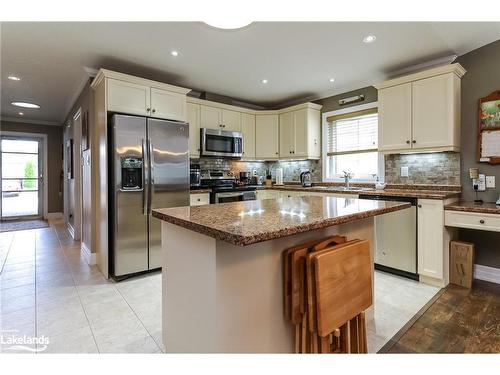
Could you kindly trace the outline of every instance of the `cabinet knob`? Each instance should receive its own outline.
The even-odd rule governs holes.
[[[479,220],[480,224],[484,224],[485,222],[485,220],[481,219]]]
[[[410,141],[408,140],[405,142],[408,144],[410,144]]]
[[[196,200],[199,202],[202,200],[199,198]]]
[[[152,109],[152,113],[155,113],[157,111],[154,109]]]
[[[422,205],[420,204],[418,204],[418,208],[422,208]]]
[[[278,152],[274,153],[277,155],[278,155]]]
[[[416,142],[416,140],[412,140],[412,143],[415,144]]]
[[[146,108],[146,111],[149,112],[150,110],[150,108]]]

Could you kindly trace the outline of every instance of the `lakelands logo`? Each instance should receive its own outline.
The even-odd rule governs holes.
[[[17,351],[38,352],[42,352],[46,350],[50,342],[49,338],[43,335],[38,337],[34,337],[26,335],[16,335],[17,330],[4,330],[0,332],[0,344],[5,351]]]

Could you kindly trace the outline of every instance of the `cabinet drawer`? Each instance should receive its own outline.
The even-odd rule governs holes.
[[[500,232],[500,215],[492,214],[486,214],[465,212],[453,211],[445,211],[445,225],[448,226],[483,230]]]
[[[190,206],[194,206],[210,204],[210,198],[209,193],[199,193],[197,194],[190,194]]]

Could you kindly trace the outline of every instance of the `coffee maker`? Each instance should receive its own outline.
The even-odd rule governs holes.
[[[305,171],[300,174],[300,181],[302,186],[305,187],[311,187],[312,185],[312,179],[311,172],[309,171]]]

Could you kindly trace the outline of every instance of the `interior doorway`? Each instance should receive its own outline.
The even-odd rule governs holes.
[[[46,207],[45,176],[45,138],[41,135],[33,135],[2,132],[0,140],[1,153],[1,190],[0,217],[2,221],[7,220],[16,220],[40,218],[44,216]]]

